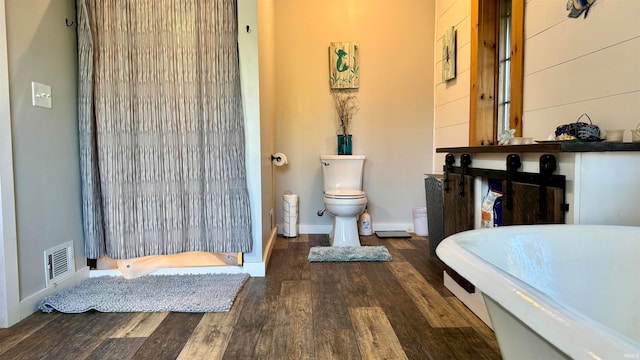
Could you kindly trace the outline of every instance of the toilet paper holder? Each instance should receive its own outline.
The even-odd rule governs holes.
[[[288,161],[287,156],[283,153],[278,152],[274,154],[271,154],[271,162],[276,166],[282,166],[288,163]]]

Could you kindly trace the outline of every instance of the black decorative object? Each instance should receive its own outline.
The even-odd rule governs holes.
[[[570,135],[574,137],[579,140],[588,141],[595,141],[600,140],[600,131],[599,127],[593,124],[588,114],[584,113],[579,117],[575,123],[572,123],[558,126],[555,131],[555,136],[557,137],[561,135]],[[590,123],[583,122],[579,122],[581,118],[586,116]]]
[[[595,0],[568,0],[567,5],[566,3],[566,8],[569,12],[568,17],[571,18],[576,18],[580,16],[580,15],[584,13],[584,18],[586,18],[589,11]]]

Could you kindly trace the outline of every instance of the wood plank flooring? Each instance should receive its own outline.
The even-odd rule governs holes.
[[[307,258],[310,246],[328,245],[327,235],[300,235],[294,239],[277,238],[265,278],[249,278],[229,313],[105,313],[91,312],[82,314],[36,313],[8,329],[0,329],[0,359],[279,359],[501,359],[494,333],[442,285],[443,263],[429,255],[428,238],[414,235],[411,239],[379,239],[374,236],[361,236],[362,245],[386,245],[393,257],[393,262],[330,263],[308,263]]]

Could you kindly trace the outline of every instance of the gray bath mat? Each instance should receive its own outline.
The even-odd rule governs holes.
[[[55,310],[65,313],[78,313],[94,310],[102,312],[223,312],[229,311],[237,294],[249,276],[248,274],[196,274],[194,275],[149,275],[131,279],[125,279],[121,277],[105,276],[88,278],[73,286],[45,298],[39,303],[38,308],[44,312],[51,312]]]
[[[392,257],[385,246],[372,246],[350,247],[333,247],[321,246],[319,247],[312,247],[309,252],[308,261],[311,262],[342,262],[365,261],[392,261]]]

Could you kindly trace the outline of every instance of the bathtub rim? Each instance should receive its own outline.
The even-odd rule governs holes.
[[[477,287],[480,292],[494,301],[511,313],[536,333],[562,352],[575,359],[621,358],[626,354],[640,354],[640,345],[633,340],[576,310],[550,297],[539,290],[480,257],[472,251],[464,247],[463,242],[471,237],[477,237],[479,233],[494,231],[510,234],[522,235],[532,231],[536,233],[554,231],[556,227],[571,231],[570,227],[606,227],[610,230],[617,228],[640,230],[640,228],[632,226],[553,224],[554,225],[518,225],[493,228],[470,230],[452,235],[444,239],[436,250],[438,257],[449,266]]]

